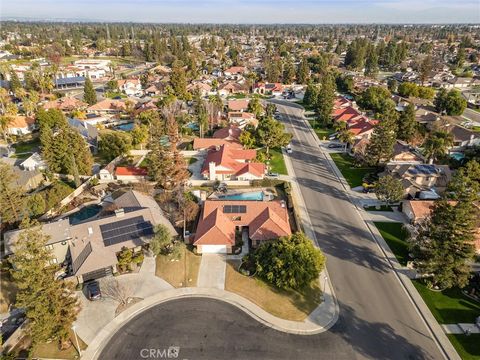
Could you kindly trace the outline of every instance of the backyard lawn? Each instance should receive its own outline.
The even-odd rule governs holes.
[[[329,135],[334,134],[335,130],[328,128],[324,126],[318,121],[315,121],[310,119],[308,120],[310,124],[319,138],[320,140],[324,140],[328,138]]]
[[[375,171],[375,168],[365,167],[359,167],[355,166],[354,158],[345,153],[332,153],[331,156],[337,166],[347,181],[350,187],[354,187],[361,186],[363,182],[363,179],[367,174]]]
[[[318,281],[313,282],[311,287],[301,292],[291,290],[287,291],[278,289],[256,278],[243,275],[236,270],[240,261],[229,261],[227,265],[226,274],[225,290],[238,294],[248,299],[266,311],[278,317],[289,320],[298,321],[303,321],[321,302],[321,291],[319,287]]]
[[[39,144],[40,146],[40,141],[38,137],[34,139],[26,142],[22,142],[14,144],[13,146],[17,154],[24,153],[31,153],[38,150]]]
[[[476,318],[480,313],[480,303],[463,295],[460,289],[456,288],[449,289],[442,291],[434,291],[430,290],[421,282],[417,280],[413,280],[414,285],[433,314],[439,323],[444,324],[467,323],[474,323]]]
[[[201,260],[201,256],[195,254],[182,244],[185,252],[181,251],[181,255],[180,259],[172,261],[171,257],[161,255],[156,257],[156,276],[160,277],[176,288],[192,286],[196,286],[199,268]],[[187,285],[185,283],[187,278]]]
[[[269,150],[270,156],[270,166],[269,171],[271,172],[275,172],[283,175],[287,175],[288,173],[285,164],[283,154],[281,150],[282,149],[271,149]],[[264,148],[259,152],[265,152]]]
[[[480,359],[480,334],[472,334],[468,336],[461,334],[448,334],[447,336],[463,360],[469,360]]]
[[[374,222],[375,225],[401,265],[406,266],[409,258],[408,253],[408,246],[406,240],[409,233],[402,227],[403,223],[387,222]]]

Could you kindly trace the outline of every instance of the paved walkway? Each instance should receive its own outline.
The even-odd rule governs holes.
[[[197,286],[203,288],[214,288],[223,290],[225,287],[226,259],[226,256],[222,254],[202,254],[202,257],[197,282]]]
[[[138,273],[128,274],[106,278],[99,280],[101,292],[105,292],[107,286],[112,286],[110,281],[118,281],[118,288],[129,297],[146,298],[166,290],[172,289],[172,286],[162,279],[155,276],[155,258],[146,256],[142,266]],[[104,295],[101,300],[94,301],[90,301],[86,298],[85,294],[79,291],[77,293],[82,307],[75,324],[79,337],[88,344],[95,338],[100,330],[115,318],[115,312],[119,304],[112,296]]]
[[[366,211],[366,212],[372,221],[377,222],[395,222],[408,223],[408,220],[405,214],[397,210],[393,210],[395,211]]]
[[[224,301],[233,305],[244,311],[256,320],[269,327],[279,331],[301,335],[308,335],[320,333],[326,331],[335,323],[330,316],[322,315],[332,313],[333,309],[324,309],[325,303],[318,308],[306,319],[302,322],[291,321],[277,318],[243,297],[227,291],[213,288],[181,288],[164,291],[145,299],[139,303],[135,304],[120,314],[103,328],[97,332],[97,335],[86,350],[82,355],[82,359],[87,360],[97,359],[100,354],[103,347],[119,329],[139,313],[156,305],[169,301],[187,297],[197,297],[218,299]]]
[[[479,334],[480,332],[480,327],[474,324],[468,323],[460,323],[458,324],[443,324],[442,326],[446,334]]]

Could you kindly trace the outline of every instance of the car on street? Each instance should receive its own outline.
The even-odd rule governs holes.
[[[328,144],[327,148],[331,149],[344,148],[344,145],[340,143],[331,143],[329,144]]]
[[[269,172],[266,176],[271,178],[275,178],[279,177],[279,174],[275,172]]]
[[[292,150],[289,144],[286,148],[286,152],[289,154],[293,153],[292,152]]]
[[[87,290],[87,295],[89,300],[93,301],[101,299],[102,295],[101,294],[100,286],[98,282],[99,281],[90,281],[86,284]]]

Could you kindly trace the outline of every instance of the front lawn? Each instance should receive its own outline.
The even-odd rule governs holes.
[[[284,160],[283,154],[281,149],[270,149],[269,152],[270,157],[269,170],[271,172],[278,173],[284,175],[288,175],[288,174]],[[265,149],[261,149],[263,150],[258,150],[261,152],[265,152]]]
[[[480,334],[472,334],[468,336],[463,334],[448,334],[447,336],[463,360],[469,360],[480,359]]]
[[[329,154],[347,181],[350,187],[354,187],[361,186],[363,182],[363,178],[368,174],[375,171],[375,168],[365,167],[358,167],[355,165],[354,158],[345,153],[334,153]]]
[[[408,246],[406,240],[408,236],[408,232],[404,229],[402,223],[390,222],[373,222],[390,248],[401,265],[406,266],[409,258],[408,251]]]
[[[310,119],[308,120],[310,124],[320,140],[324,140],[328,139],[328,135],[329,136],[335,132],[335,130],[334,129],[323,126],[317,119],[317,121]]]
[[[156,270],[155,274],[169,283],[176,288],[185,287],[196,286],[199,268],[201,260],[201,256],[195,255],[192,251],[182,244],[183,249],[180,259],[174,261],[171,257],[160,255],[156,257]]]
[[[246,298],[273,315],[284,319],[296,321],[303,321],[321,302],[321,291],[319,287],[318,280],[311,284],[313,285],[303,291],[287,291],[276,288],[256,278],[243,275],[236,270],[239,264],[239,261],[228,261],[226,272],[226,276],[225,289]]]
[[[16,143],[13,146],[17,154],[24,153],[31,153],[38,150],[38,148],[40,145],[40,141],[38,137],[29,141]]]
[[[441,291],[433,291],[431,290],[419,280],[413,280],[412,282],[439,323],[444,324],[469,323],[474,323],[476,318],[480,313],[480,303],[463,295],[460,289],[454,288]]]

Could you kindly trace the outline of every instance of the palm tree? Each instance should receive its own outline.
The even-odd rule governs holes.
[[[428,136],[424,144],[424,154],[429,160],[430,164],[439,157],[446,154],[448,150],[453,144],[453,135],[445,131],[436,131]]]
[[[348,144],[352,145],[354,142],[354,134],[349,130],[346,122],[342,121],[339,121],[334,124],[335,131],[336,130],[338,135],[337,136],[340,141],[344,143],[345,143],[345,149],[344,149],[346,152]]]
[[[8,137],[7,133],[8,125],[12,122],[13,118],[11,116],[7,115],[1,115],[0,118],[0,129],[5,142],[8,144]]]

